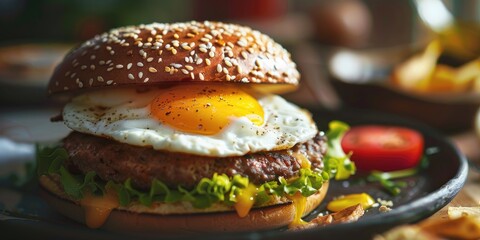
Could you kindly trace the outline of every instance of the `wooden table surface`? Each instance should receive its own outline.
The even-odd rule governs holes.
[[[472,167],[470,167],[466,184],[459,193],[449,204],[426,220],[428,221],[449,218],[447,213],[448,207],[467,207],[480,206],[480,169],[476,169]],[[466,156],[471,162],[476,163],[480,165],[480,141],[473,131],[462,134],[456,135],[451,137],[451,139],[457,146]]]

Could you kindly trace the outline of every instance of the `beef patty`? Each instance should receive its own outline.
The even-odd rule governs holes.
[[[243,156],[225,157],[210,157],[156,150],[148,147],[138,147],[99,137],[77,132],[73,132],[62,141],[69,154],[69,158],[65,164],[69,170],[77,173],[93,171],[102,179],[106,181],[111,180],[122,183],[130,177],[135,187],[148,190],[153,179],[158,179],[173,189],[179,186],[189,189],[193,188],[202,178],[211,178],[214,173],[223,174],[230,176],[237,174],[248,177],[250,181],[256,184],[261,184],[268,181],[276,180],[281,176],[288,178],[297,176],[300,169],[302,159],[298,158],[299,153],[304,156],[311,162],[311,168],[318,170],[323,168],[322,160],[327,148],[326,137],[321,132],[305,143],[300,143],[288,150],[252,153]]]

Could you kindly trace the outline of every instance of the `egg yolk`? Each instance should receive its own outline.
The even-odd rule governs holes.
[[[213,85],[181,85],[170,88],[161,93],[151,102],[150,106],[153,117],[173,128],[186,132],[208,135],[216,134],[226,127],[234,118],[246,117],[254,124],[258,126],[262,125],[264,121],[264,113],[262,107],[255,98],[243,91],[233,86]]]

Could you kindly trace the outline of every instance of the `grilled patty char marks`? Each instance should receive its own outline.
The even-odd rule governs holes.
[[[295,154],[303,154],[311,163],[312,169],[323,169],[322,160],[327,148],[326,137],[320,133],[305,143],[295,145],[292,149],[276,151],[254,153],[242,156],[228,157],[221,158],[217,157],[209,157],[155,150],[151,148],[134,146],[95,136],[77,132],[73,132],[62,141],[69,154],[69,158],[65,164],[70,171],[85,173],[91,171],[96,172],[99,177],[105,181],[112,180],[116,182],[123,182],[131,177],[133,185],[141,189],[149,189],[152,180],[156,178],[172,188],[179,186],[189,189],[193,188],[202,178],[211,178],[214,173],[223,174],[230,176],[237,174],[248,177],[251,182],[258,184],[275,180],[282,176],[288,179],[297,175],[301,167],[301,160],[296,158]]]

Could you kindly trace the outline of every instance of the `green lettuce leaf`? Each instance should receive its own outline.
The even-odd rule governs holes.
[[[350,159],[351,153],[347,154],[344,152],[341,146],[341,141],[347,130],[349,130],[349,126],[345,123],[338,121],[333,121],[329,123],[329,130],[327,133],[328,142],[328,146],[327,153],[324,159],[324,171],[328,172],[330,176],[335,178],[335,180],[343,180],[348,178],[355,173],[356,169],[355,165]]]

